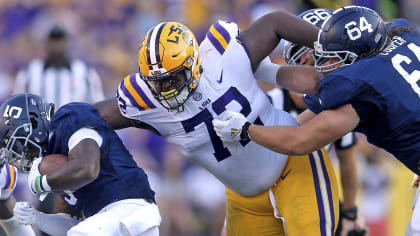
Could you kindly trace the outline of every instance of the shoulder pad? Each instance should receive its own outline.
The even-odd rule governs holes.
[[[117,97],[120,109],[123,114],[127,114],[127,112],[131,113],[130,110],[134,110],[139,111],[143,111],[153,109],[157,107],[153,102],[154,98],[150,90],[144,82],[139,77],[137,73],[125,77],[121,82],[118,89],[117,93]]]
[[[217,49],[220,54],[223,54],[227,47],[230,41],[238,36],[240,32],[240,28],[239,27],[236,23],[232,22],[223,21],[219,20],[211,26],[206,35],[206,36],[214,47]]]

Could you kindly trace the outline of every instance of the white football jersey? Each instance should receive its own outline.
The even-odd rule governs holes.
[[[269,150],[251,141],[247,142],[227,143],[222,142],[213,129],[212,120],[223,115],[226,110],[241,112],[251,122],[268,126],[279,125],[297,126],[295,119],[287,113],[273,108],[267,96],[258,87],[251,66],[246,47],[238,37],[239,27],[234,23],[219,21],[212,25],[200,47],[203,70],[198,87],[188,100],[184,104],[184,111],[180,112],[167,110],[155,99],[151,91],[137,73],[127,76],[121,83],[117,93],[120,110],[123,116],[143,122],[151,126],[169,142],[175,144],[180,147],[184,154],[209,171],[228,187],[240,194],[248,196],[255,195],[265,191],[277,181],[287,161],[287,156]]]

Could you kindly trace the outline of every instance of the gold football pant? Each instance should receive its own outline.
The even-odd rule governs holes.
[[[226,228],[228,236],[269,236],[273,235],[302,236],[333,236],[338,222],[338,192],[335,174],[327,153],[323,149],[304,156],[290,156],[281,176],[275,185],[269,190],[258,195],[250,197],[246,197],[238,194],[227,188],[226,189],[227,208],[226,219]]]

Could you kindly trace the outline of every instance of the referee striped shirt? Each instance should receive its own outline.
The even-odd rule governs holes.
[[[30,93],[39,95],[47,101],[54,103],[57,108],[70,102],[80,102],[93,103],[104,99],[104,95],[101,81],[96,71],[80,60],[75,59],[71,60],[68,66],[56,67],[50,66],[46,66],[43,60],[39,59],[35,59],[29,64],[27,68],[20,70],[17,76],[14,90],[14,94],[23,93]]]

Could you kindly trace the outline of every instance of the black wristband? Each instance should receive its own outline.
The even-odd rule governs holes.
[[[346,219],[351,221],[355,221],[357,219],[358,211],[358,210],[357,206],[354,206],[354,207],[346,209],[343,209],[341,212],[342,217]]]
[[[249,141],[250,139],[249,135],[248,130],[251,124],[251,123],[247,121],[243,126],[241,131],[240,138],[241,140],[245,141]]]

